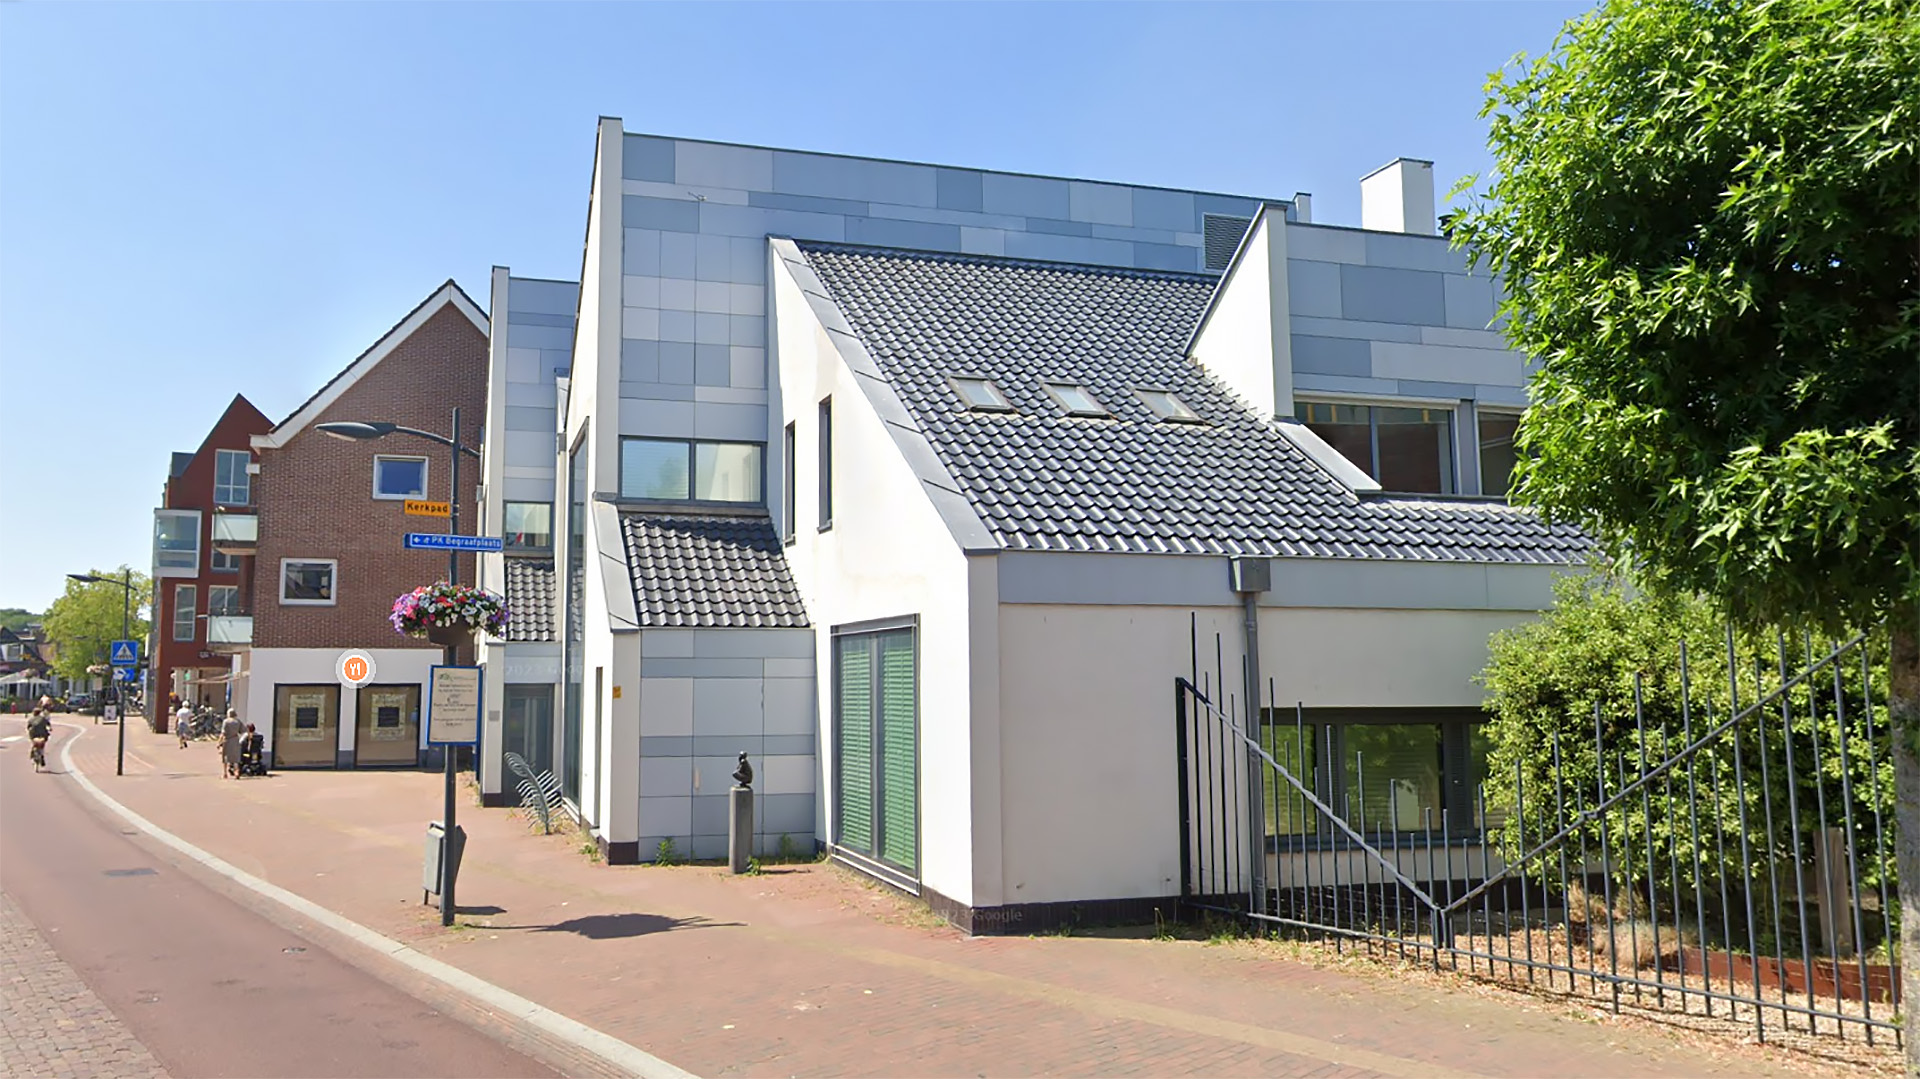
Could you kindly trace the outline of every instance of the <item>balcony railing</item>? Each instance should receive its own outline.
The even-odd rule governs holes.
[[[250,647],[253,633],[253,615],[215,615],[208,617],[206,644],[210,650],[231,649]]]
[[[214,550],[231,555],[250,555],[256,552],[258,537],[258,516],[254,514],[218,513],[213,516],[211,526],[211,541]]]

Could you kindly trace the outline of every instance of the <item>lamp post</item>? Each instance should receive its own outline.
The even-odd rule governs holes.
[[[315,428],[333,437],[351,441],[375,440],[393,434],[411,435],[449,448],[451,460],[448,536],[458,535],[460,466],[463,453],[479,459],[481,454],[461,442],[461,410],[457,407],[452,410],[452,433],[449,437],[390,423],[343,421],[318,424]],[[448,745],[443,755],[444,787],[444,826],[439,895],[442,926],[452,925],[456,908],[454,896],[455,880],[452,855],[456,811],[455,758],[457,746]],[[458,551],[450,547],[448,553],[448,583],[458,584]],[[451,667],[457,663],[457,644],[443,645],[443,663]]]
[[[123,614],[122,639],[128,639],[130,632],[131,570],[128,569],[123,579],[89,574],[67,574],[70,579],[85,583],[106,583],[123,587]],[[116,776],[124,776],[125,737],[126,721],[125,709],[122,705],[118,710],[118,739],[116,761]],[[110,676],[108,686],[117,705],[120,701],[120,687],[116,685],[112,676],[115,669],[109,664]]]

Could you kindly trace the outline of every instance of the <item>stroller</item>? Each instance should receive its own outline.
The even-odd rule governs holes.
[[[264,764],[263,753],[264,737],[255,731],[242,738],[239,776],[266,776],[267,772]]]

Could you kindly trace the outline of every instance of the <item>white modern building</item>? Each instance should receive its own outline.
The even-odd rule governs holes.
[[[1271,587],[1255,594],[1261,671],[1341,748],[1405,770],[1406,798],[1451,804],[1468,782],[1487,637],[1546,605],[1552,576],[1580,558],[1586,541],[1506,506],[1502,498],[1526,367],[1491,328],[1496,291],[1434,232],[1431,166],[1400,160],[1364,181],[1364,229],[1313,224],[1306,196],[1269,200],[629,135],[612,119],[601,121],[568,377],[545,390],[515,389],[513,341],[495,338],[488,453],[517,433],[501,412],[554,394],[556,440],[488,464],[488,487],[533,499],[538,453],[552,454],[557,710],[552,749],[570,798],[614,862],[652,858],[663,839],[699,857],[724,851],[726,778],[741,750],[756,761],[761,849],[807,838],[976,931],[1022,930],[1065,918],[1134,916],[1179,891],[1173,681],[1195,669],[1196,640],[1240,648],[1245,595],[1229,587],[1228,556],[1273,559]]]

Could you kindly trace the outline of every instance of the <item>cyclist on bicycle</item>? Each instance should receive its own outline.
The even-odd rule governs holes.
[[[44,709],[35,708],[27,726],[27,730],[31,743],[31,756],[37,772],[43,770],[45,765],[45,748],[51,732],[51,723]]]

